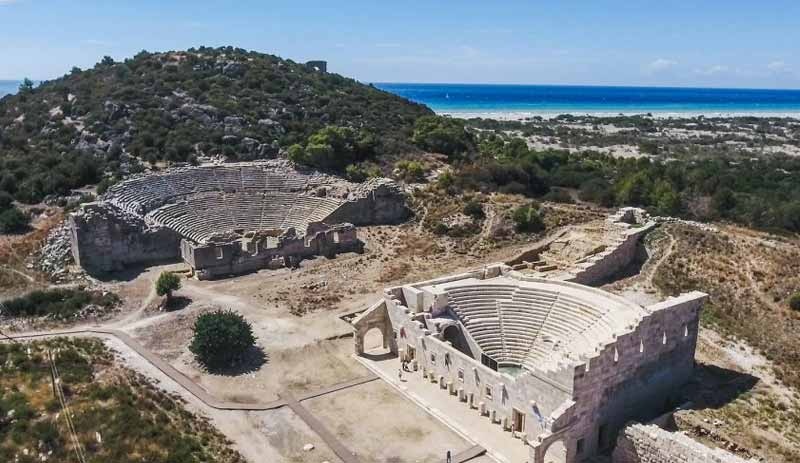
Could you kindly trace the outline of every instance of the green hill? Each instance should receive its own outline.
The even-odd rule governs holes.
[[[160,53],[142,52],[120,63],[106,57],[91,70],[75,69],[63,77],[0,99],[0,191],[6,191],[22,202],[36,202],[51,194],[63,194],[76,187],[99,182],[107,174],[120,175],[141,169],[140,162],[191,162],[199,156],[220,156],[232,161],[273,157],[294,144],[304,145],[311,135],[328,126],[345,127],[358,138],[359,149],[366,148],[370,157],[415,150],[411,142],[415,120],[433,113],[427,108],[337,74],[322,73],[301,64],[270,55],[227,47]]]

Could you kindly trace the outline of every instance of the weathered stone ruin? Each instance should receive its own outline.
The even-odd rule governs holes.
[[[620,434],[613,455],[613,463],[671,463],[675,462],[690,463],[756,463],[755,459],[746,460],[721,449],[708,447],[679,432],[670,432],[654,424],[645,424],[635,423],[625,428]]]
[[[645,306],[589,285],[598,283],[630,263],[639,239],[654,226],[640,210],[624,209],[599,226],[608,242],[595,250],[579,246],[581,250],[551,269],[542,269],[540,262],[525,259],[543,256],[543,250],[522,257],[513,265],[495,264],[466,273],[386,289],[382,299],[352,319],[356,354],[364,354],[364,338],[370,330],[380,329],[386,348],[410,365],[413,371],[447,392],[443,400],[455,400],[489,418],[487,426],[498,425],[528,447],[530,463],[586,461],[610,451],[622,429],[632,420],[651,420],[675,405],[677,391],[692,376],[699,324],[699,312],[708,295],[695,291]]]
[[[70,217],[73,254],[77,263],[92,273],[103,273],[121,270],[127,266],[182,258],[200,279],[243,273],[265,268],[297,265],[303,259],[318,255],[331,256],[342,252],[361,251],[364,245],[357,237],[355,226],[398,223],[408,216],[404,195],[396,184],[386,179],[374,179],[362,184],[353,184],[336,177],[301,169],[285,160],[169,169],[161,173],[136,176],[112,187],[98,202],[86,204]]]
[[[636,208],[623,208],[604,220],[570,228],[553,236],[538,247],[529,250],[507,263],[513,268],[528,275],[589,285],[601,284],[634,262],[638,247],[643,237],[657,226],[657,222],[651,219],[644,210]]]

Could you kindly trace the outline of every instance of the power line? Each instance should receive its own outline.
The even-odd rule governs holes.
[[[60,376],[51,350],[48,349],[48,356],[51,368],[51,372],[53,383],[54,393],[60,403],[70,437],[72,441],[75,452],[78,459],[79,463],[86,463],[86,459],[71,417],[71,412],[67,404],[60,381]]]

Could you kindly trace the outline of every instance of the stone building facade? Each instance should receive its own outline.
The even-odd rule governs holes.
[[[612,447],[618,434],[629,420],[653,418],[670,406],[674,391],[688,380],[693,370],[700,309],[707,296],[697,291],[644,307],[602,290],[570,282],[545,279],[525,275],[500,263],[470,272],[387,289],[383,298],[353,320],[356,354],[363,353],[363,338],[369,330],[378,329],[383,334],[384,344],[420,374],[464,404],[520,439],[520,445],[529,445],[530,463],[584,461]]]

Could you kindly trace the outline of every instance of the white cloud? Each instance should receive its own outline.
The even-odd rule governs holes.
[[[786,63],[784,61],[778,60],[779,61],[774,61],[768,64],[768,69],[773,72],[781,72],[788,71],[788,67]]]
[[[713,65],[706,68],[694,70],[698,74],[709,76],[730,72],[730,67],[723,65]]]
[[[0,0],[0,6],[4,5],[8,5],[13,4],[18,2],[18,0]]]
[[[647,72],[652,73],[657,73],[665,71],[670,69],[679,63],[675,61],[663,58],[658,58],[648,64],[645,68]]]

